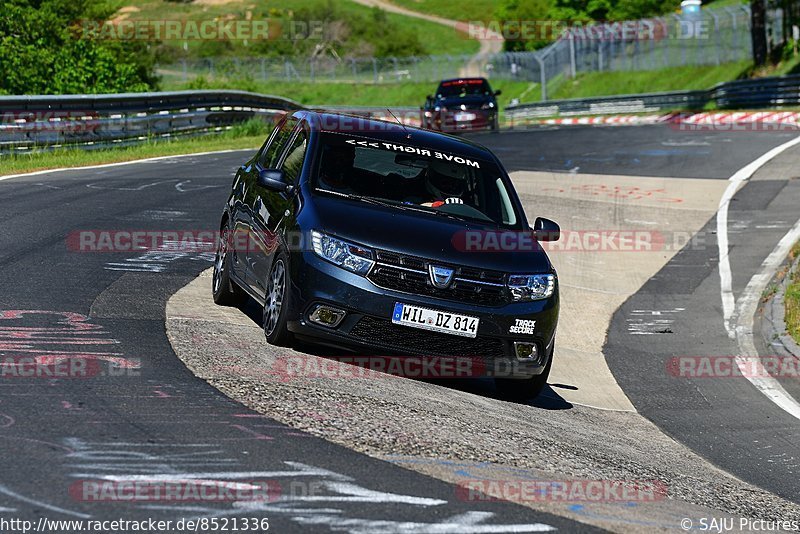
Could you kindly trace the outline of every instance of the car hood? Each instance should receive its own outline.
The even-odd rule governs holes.
[[[552,268],[546,253],[527,234],[524,247],[508,247],[500,251],[495,238],[505,231],[519,237],[523,232],[500,229],[494,226],[456,220],[437,215],[404,210],[399,208],[372,205],[362,201],[315,195],[309,206],[315,215],[311,223],[314,229],[373,248],[391,251],[452,264],[512,273],[534,273],[549,272]],[[475,238],[487,245],[488,251],[478,250],[473,246],[469,251],[466,242],[468,231],[472,237],[471,243],[476,243]],[[508,248],[519,248],[522,250],[508,250]]]

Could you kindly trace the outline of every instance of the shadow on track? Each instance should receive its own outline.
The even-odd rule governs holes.
[[[497,391],[493,379],[489,377],[459,378],[434,378],[402,377],[412,380],[434,384],[456,390],[502,401],[522,404],[545,410],[567,410],[573,408],[573,405],[560,396],[554,388],[560,389],[577,390],[575,386],[560,384],[549,384],[537,397],[523,401],[509,399]],[[292,344],[291,348],[301,353],[333,360],[355,356],[367,356],[367,355],[300,340],[295,340]],[[239,309],[258,326],[262,328],[262,308],[251,298]],[[402,356],[383,355],[380,357],[402,359]]]

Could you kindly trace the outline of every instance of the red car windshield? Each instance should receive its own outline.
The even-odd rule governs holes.
[[[491,94],[491,89],[489,85],[485,80],[477,79],[470,79],[466,80],[461,80],[442,82],[437,90],[437,96],[445,98],[455,97],[476,96],[485,96]]]

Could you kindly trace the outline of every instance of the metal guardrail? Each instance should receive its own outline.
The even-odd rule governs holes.
[[[574,99],[557,100],[513,105],[505,108],[507,120],[512,123],[545,117],[580,115],[597,115],[627,113],[639,113],[678,110],[698,110],[713,102],[719,109],[748,109],[769,107],[800,106],[800,75],[786,76],[734,81],[721,83],[708,90],[666,92]]]
[[[298,103],[286,98],[241,91],[181,91],[160,93],[135,93],[96,95],[0,96],[0,153],[18,152],[72,146],[90,149],[132,143],[154,137],[170,137],[223,131],[235,124],[256,116],[272,117],[287,111],[304,108]],[[725,82],[705,91],[682,91],[551,101],[512,105],[505,109],[507,120],[512,124],[547,116],[594,115],[646,112],[685,109],[701,109],[713,101],[719,109],[750,109],[767,107],[800,106],[800,75]],[[394,107],[324,106],[327,109],[389,120],[398,119],[405,124],[419,125],[419,107]]]
[[[368,106],[308,106],[311,108],[356,115],[393,122],[399,121],[406,125],[415,126],[420,126],[421,122],[421,106],[412,107],[406,106],[401,107],[393,106],[386,107]]]
[[[719,108],[755,108],[793,106],[800,106],[800,75],[787,76],[762,78],[729,82],[720,84],[711,89],[710,98],[715,101]]]
[[[0,97],[0,152],[16,152],[72,146],[90,149],[130,143],[154,137],[166,137],[199,134],[225,130],[234,124],[256,116],[272,117],[286,111],[303,108],[300,104],[285,98],[242,91],[181,91],[177,92],[108,94],[99,95],[7,96]]]

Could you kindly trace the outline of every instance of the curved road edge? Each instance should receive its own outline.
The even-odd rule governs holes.
[[[521,505],[616,531],[643,531],[674,529],[683,517],[709,517],[724,514],[769,520],[779,520],[786,512],[800,507],[728,475],[661,433],[656,427],[636,413],[604,411],[577,406],[552,404],[541,407],[515,404],[496,399],[485,384],[465,383],[442,385],[373,373],[368,377],[354,378],[349,365],[310,354],[266,345],[260,325],[251,318],[259,315],[252,302],[243,310],[215,306],[210,297],[210,269],[171,297],[166,308],[166,332],[176,354],[194,374],[233,399],[276,420],[370,456],[387,460],[453,484],[470,480],[657,480],[665,484],[670,498],[648,502],[586,502],[580,503],[544,499],[516,500]],[[300,362],[293,373],[285,373],[290,362]],[[325,376],[302,376],[325,368]]]

